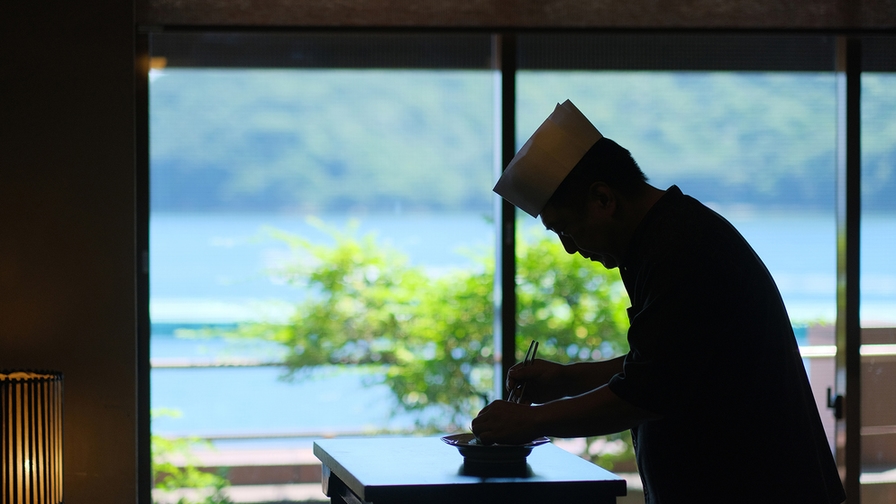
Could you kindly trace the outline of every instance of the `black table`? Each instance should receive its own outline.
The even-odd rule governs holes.
[[[322,480],[324,493],[335,503],[357,504],[362,503],[385,504],[412,503],[460,503],[464,504],[512,502],[527,503],[580,502],[612,504],[616,502],[616,497],[626,495],[625,480],[552,444],[535,447],[527,459],[524,473],[514,476],[489,477],[470,475],[459,452],[436,437],[366,437],[317,440],[312,451],[322,463]]]

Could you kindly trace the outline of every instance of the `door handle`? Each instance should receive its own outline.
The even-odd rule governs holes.
[[[844,399],[842,395],[837,395],[832,397],[832,388],[828,386],[827,391],[827,406],[834,410],[834,415],[837,420],[843,419],[843,401]]]

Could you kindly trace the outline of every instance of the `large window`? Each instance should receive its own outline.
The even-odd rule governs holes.
[[[492,183],[495,157],[494,71],[489,67],[490,39],[486,36],[276,36],[163,34],[151,37],[154,68],[150,74],[151,406],[153,435],[170,438],[194,437],[212,440],[218,453],[269,449],[269,459],[327,435],[441,431],[465,429],[492,389],[492,274],[494,239]],[[445,306],[451,294],[467,295],[461,307]]]
[[[158,33],[150,37],[156,67],[150,74],[152,401],[154,434],[171,437],[194,436],[213,440],[219,450],[302,447],[314,436],[465,429],[482,402],[494,397],[494,336],[520,339],[502,344],[524,349],[530,334],[551,339],[539,355],[565,361],[609,357],[625,351],[624,325],[614,313],[627,302],[613,271],[588,311],[569,306],[534,287],[554,278],[546,270],[567,267],[562,248],[532,218],[518,214],[515,254],[496,254],[495,198],[491,193],[501,132],[522,144],[558,102],[571,98],[604,134],[630,150],[655,186],[677,185],[727,217],[755,248],[774,276],[790,313],[832,447],[838,433],[826,393],[835,383],[835,325],[838,321],[837,174],[842,137],[835,37],[819,35],[519,33],[510,44],[495,44],[491,34],[331,33],[292,35]],[[896,292],[889,253],[895,244],[893,198],[895,80],[881,55],[862,78],[862,323],[864,330],[863,387],[880,386],[863,407],[863,464],[866,486],[892,484],[894,420],[889,394]],[[635,471],[625,434],[566,446],[622,472]],[[516,277],[496,298],[516,299],[515,328],[503,328],[492,310],[495,258],[515,261]],[[512,108],[501,94],[501,79],[514,82]],[[886,39],[874,39],[869,54],[890,54]],[[503,75],[493,68],[507,49],[503,62],[516,61]],[[868,491],[866,502],[886,502]]]

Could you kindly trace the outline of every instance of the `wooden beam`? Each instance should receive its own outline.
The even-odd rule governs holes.
[[[512,29],[523,28],[626,29],[754,29],[819,30],[896,29],[896,8],[893,0],[823,0],[807,2],[803,0],[765,0],[743,1],[719,0],[682,0],[676,1],[632,0],[625,2],[602,0],[584,2],[575,0],[481,0],[477,1],[439,0],[304,0],[300,2],[284,0],[137,0],[137,24],[159,26],[343,28],[347,27]]]

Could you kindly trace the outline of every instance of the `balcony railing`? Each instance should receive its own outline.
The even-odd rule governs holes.
[[[863,492],[896,492],[896,409],[896,393],[889,378],[896,376],[896,328],[863,330],[863,341],[869,342],[860,347],[863,369],[863,425],[861,431],[863,443]],[[229,467],[229,478],[233,486],[229,492],[235,501],[250,502],[259,491],[277,494],[283,497],[300,495],[318,497],[315,486],[319,487],[320,464],[311,454],[311,449],[288,449],[244,450],[207,450],[196,453],[200,466],[207,470]],[[810,379],[827,433],[832,446],[836,420],[828,413],[826,391],[834,382],[836,349],[833,326],[810,327],[809,344],[800,346],[800,353],[806,361]],[[232,357],[218,358],[153,358],[151,362],[152,369],[284,367],[285,363],[273,360]],[[257,434],[197,435],[203,439],[211,441],[262,440],[282,439],[287,440],[316,439],[341,435],[370,435],[370,432],[291,431]],[[385,431],[376,433],[391,435],[412,434],[407,431]]]

